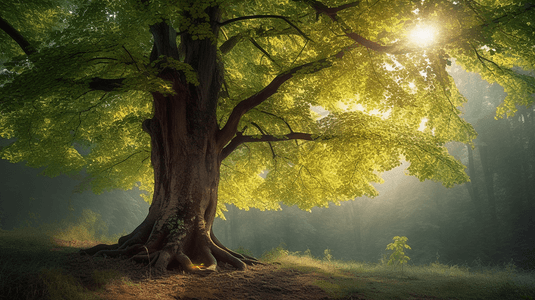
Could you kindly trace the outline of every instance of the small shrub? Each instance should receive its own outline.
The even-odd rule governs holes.
[[[408,239],[408,238],[404,236],[402,237],[396,236],[393,238],[394,242],[395,243],[392,243],[388,244],[386,250],[393,250],[393,252],[390,256],[388,262],[389,265],[401,265],[401,270],[403,273],[403,264],[407,262],[410,258],[404,254],[404,248],[411,249],[406,243]]]
[[[262,260],[269,261],[267,262],[273,261],[279,258],[284,256],[288,256],[290,252],[284,248],[282,243],[281,245],[266,252],[262,255]]]
[[[331,254],[331,250],[329,249],[325,249],[324,252],[324,260],[328,262],[332,262],[331,261],[333,257]]]

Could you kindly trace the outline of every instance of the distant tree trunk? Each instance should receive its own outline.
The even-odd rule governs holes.
[[[516,120],[513,119],[506,123],[506,144],[509,145],[507,155],[506,181],[507,197],[509,208],[510,236],[509,241],[514,259],[524,266],[534,264],[526,258],[534,253],[533,241],[534,243],[533,232],[535,225],[533,218],[533,211],[529,210],[532,206],[531,201],[533,201],[529,185],[529,157],[525,150],[529,139],[525,134],[524,128],[526,120],[521,113]]]
[[[496,202],[494,188],[494,173],[491,168],[491,162],[489,158],[488,149],[488,145],[481,145],[477,148],[479,148],[480,158],[483,169],[484,176],[487,196],[490,219],[489,219],[491,231],[490,236],[492,237],[494,245],[494,249],[500,249],[500,236],[499,227],[496,209]]]
[[[251,215],[253,219],[251,223],[251,227],[246,230],[251,232],[253,236],[253,242],[252,253],[257,256],[261,256],[263,253],[263,243],[265,239],[263,231],[264,227],[260,221],[262,217],[262,212],[256,209],[253,209]]]
[[[216,117],[216,109],[219,91],[221,87],[221,69],[217,62],[217,46],[208,38],[195,40],[187,33],[182,34],[181,53],[180,58],[176,42],[176,32],[166,21],[151,26],[154,43],[150,61],[158,63],[158,58],[181,60],[191,66],[196,72],[199,85],[195,85],[188,81],[184,72],[167,67],[160,69],[159,77],[172,84],[173,94],[152,93],[154,117],[143,122],[143,129],[150,135],[152,150],[151,156],[155,182],[153,200],[147,217],[132,233],[119,239],[118,244],[110,246],[100,245],[85,251],[90,254],[129,255],[137,259],[146,259],[148,252],[157,269],[164,270],[173,262],[177,262],[187,271],[197,271],[201,269],[215,270],[218,260],[229,263],[240,270],[245,268],[245,262],[252,262],[251,259],[231,251],[222,245],[213,235],[212,226],[216,213],[221,160],[221,145],[218,145],[217,136],[219,129]],[[216,35],[220,12],[216,6],[206,10],[210,17],[212,32]]]
[[[515,142],[518,140],[522,141],[522,137],[515,136],[515,132],[511,128],[512,121],[503,121],[505,128],[505,140],[507,152],[505,157],[508,167],[505,171],[507,183],[506,185],[511,216],[511,221],[514,225],[522,214],[526,207],[525,201],[524,201],[527,194],[527,188],[524,183],[525,176],[524,172],[522,155],[524,146],[522,142]]]
[[[353,242],[353,248],[357,256],[361,256],[362,247],[361,234],[360,229],[361,231],[361,218],[359,214],[361,213],[362,207],[358,199],[356,199],[347,205],[348,206],[349,224],[351,224],[351,229],[353,233],[353,238],[351,239]],[[354,206],[357,206],[357,212],[356,214]]]
[[[482,208],[480,195],[479,190],[476,183],[477,174],[475,166],[474,154],[471,146],[466,144],[468,153],[468,170],[470,181],[466,185],[471,199],[474,206],[474,212],[472,215],[477,224],[480,225],[482,220],[481,216],[482,212]]]
[[[229,243],[228,247],[237,247],[237,236],[239,236],[239,232],[238,221],[237,219],[239,215],[237,211],[238,210],[234,205],[230,205],[228,208],[227,219],[229,223],[228,230],[227,239]]]

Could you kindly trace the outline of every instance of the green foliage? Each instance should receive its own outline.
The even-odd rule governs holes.
[[[289,255],[290,253],[287,249],[283,248],[286,246],[282,243],[281,245],[266,252],[262,255],[262,260],[264,260],[270,262],[274,261],[279,258],[282,257]]]
[[[185,227],[184,222],[178,215],[173,215],[169,217],[166,222],[166,226],[169,231],[171,234],[175,234],[180,232],[184,230]]]
[[[333,257],[331,253],[331,250],[327,249],[325,249],[324,252],[324,260],[328,262],[332,262],[331,261]]]
[[[409,245],[406,244],[408,238],[404,236],[402,237],[396,236],[393,238],[394,242],[387,245],[386,250],[393,250],[390,256],[388,261],[388,265],[401,265],[401,269],[403,273],[403,265],[411,259],[404,254],[404,249],[411,249]]]
[[[511,1],[484,1],[473,8],[470,1],[366,1],[338,12],[339,22],[315,11],[310,1],[162,1],[69,1],[57,0],[24,2],[8,0],[0,4],[1,16],[28,40],[35,50],[28,57],[9,35],[0,31],[0,138],[9,139],[10,144],[0,149],[0,157],[14,162],[25,161],[31,167],[44,167],[44,175],[75,174],[83,170],[89,175],[82,186],[98,193],[114,188],[129,189],[136,185],[147,192],[145,199],[150,200],[154,182],[150,161],[150,137],[141,130],[141,122],[152,115],[152,93],[173,93],[172,85],[157,76],[163,66],[178,70],[190,84],[199,85],[197,70],[180,60],[162,59],[160,64],[150,64],[152,41],[149,26],[164,20],[179,32],[190,34],[194,41],[207,39],[221,48],[217,58],[224,68],[225,89],[217,101],[217,119],[223,128],[234,107],[244,99],[259,92],[277,76],[299,65],[308,64],[266,101],[243,116],[237,129],[250,136],[268,134],[279,138],[291,132],[310,133],[315,141],[282,141],[275,143],[254,142],[240,147],[224,160],[221,169],[218,215],[224,212],[224,204],[234,204],[240,208],[279,209],[280,202],[307,210],[365,195],[374,196],[378,194],[371,182],[382,182],[381,174],[406,160],[412,162],[407,173],[423,180],[441,181],[447,187],[468,181],[464,165],[450,155],[445,147],[448,142],[470,143],[476,135],[472,127],[459,116],[465,100],[446,71],[452,61],[466,69],[480,73],[484,79],[503,85],[508,94],[497,115],[513,115],[517,105],[531,105],[535,91],[535,80],[528,73],[535,64],[534,10],[530,5]],[[438,43],[426,49],[415,49],[407,39],[411,28],[423,21],[440,25],[441,36]],[[220,6],[223,20],[256,15],[279,15],[287,18],[260,18],[228,22],[215,36],[208,25],[206,8]],[[371,41],[390,48],[390,53],[359,45],[344,34],[348,29]],[[122,79],[121,87],[108,91],[90,89],[94,78]],[[310,107],[320,107],[330,112],[327,117],[319,119]],[[343,5],[346,1],[325,1],[328,7]]]

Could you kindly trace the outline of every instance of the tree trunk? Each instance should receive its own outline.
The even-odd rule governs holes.
[[[466,183],[466,187],[469,193],[471,199],[474,206],[474,211],[472,214],[473,218],[479,227],[482,223],[482,217],[483,212],[479,190],[476,183],[476,173],[475,162],[473,152],[473,150],[470,145],[466,145],[468,153],[468,170],[470,178],[470,182]]]
[[[486,189],[488,202],[488,207],[490,215],[489,226],[491,228],[490,237],[492,238],[494,245],[493,249],[498,252],[501,246],[499,227],[496,209],[496,204],[494,188],[494,173],[491,168],[491,161],[489,157],[488,145],[479,145],[480,158],[483,170]]]
[[[221,160],[221,146],[217,139],[219,131],[216,116],[216,107],[221,84],[216,45],[209,38],[193,40],[187,33],[181,35],[180,56],[176,43],[176,34],[173,28],[163,21],[150,27],[155,42],[151,55],[151,63],[162,58],[180,60],[195,69],[199,85],[192,84],[184,72],[167,67],[160,67],[159,77],[172,85],[173,94],[152,93],[154,117],[143,122],[143,128],[151,137],[151,156],[155,182],[153,200],[147,217],[132,233],[119,239],[118,244],[110,246],[100,245],[84,251],[86,254],[114,256],[125,255],[141,260],[148,259],[160,270],[164,270],[176,262],[187,271],[215,270],[218,260],[229,263],[238,269],[245,269],[245,263],[252,263],[255,259],[232,252],[221,244],[213,235],[212,228],[216,212]],[[210,16],[213,34],[217,34],[217,22],[219,18],[219,11],[215,6],[205,10]]]

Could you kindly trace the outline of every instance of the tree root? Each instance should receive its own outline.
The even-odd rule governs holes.
[[[144,236],[143,231],[139,227],[130,234],[120,238],[118,244],[110,245],[100,244],[88,249],[81,249],[80,253],[97,257],[101,256],[108,257],[116,257],[125,256],[137,262],[147,262],[149,266],[153,266],[159,272],[164,272],[173,264],[177,262],[186,272],[200,274],[209,274],[216,271],[218,262],[228,263],[238,270],[245,270],[248,265],[260,264],[265,265],[252,257],[235,252],[222,245],[222,244],[211,231],[209,236],[199,237],[193,240],[196,246],[187,249],[195,249],[189,251],[187,255],[179,238],[177,242],[168,236],[171,240],[163,243],[164,239],[161,232],[148,234]]]

